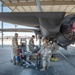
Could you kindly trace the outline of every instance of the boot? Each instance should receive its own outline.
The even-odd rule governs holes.
[[[41,71],[45,71],[46,69],[44,65],[42,69],[39,70]]]
[[[16,65],[16,62],[13,62],[14,65]]]
[[[16,60],[16,65],[19,66],[19,62],[20,61]]]
[[[16,65],[16,60],[14,55],[13,60],[13,64]]]

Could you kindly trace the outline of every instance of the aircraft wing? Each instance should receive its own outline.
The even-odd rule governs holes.
[[[64,13],[62,12],[2,12],[4,13],[0,13],[0,21],[6,22],[14,24],[22,25],[27,26],[31,26],[35,27],[36,26],[40,26],[40,20],[39,22],[40,17],[42,19],[49,19],[53,20],[53,21],[57,19],[58,21],[62,16],[63,15],[64,17]]]
[[[37,17],[35,17],[39,15],[37,15],[38,13],[37,14],[33,13],[25,12],[26,13],[20,12],[8,12],[10,13],[6,12],[8,13],[0,13],[0,21],[6,22],[14,24],[22,25],[29,26],[39,26],[39,21]]]
[[[39,29],[28,29],[22,28],[18,28],[14,29],[16,28],[12,28],[8,29],[10,28],[6,28],[4,29],[0,29],[0,31],[7,32],[28,32],[39,31]]]
[[[2,12],[4,13],[0,13],[0,21],[7,22],[9,23],[21,25],[33,27],[37,27],[42,31],[40,31],[42,35],[42,36],[46,37],[49,36],[47,37],[52,36],[54,36],[59,32],[61,24],[60,26],[60,24],[64,17],[65,13],[66,12]]]

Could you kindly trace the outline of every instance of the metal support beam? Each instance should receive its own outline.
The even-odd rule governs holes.
[[[40,12],[43,12],[40,2],[40,0],[36,0],[37,5]],[[41,37],[39,35],[39,46],[41,49]],[[39,20],[40,22],[40,17]]]
[[[41,38],[39,38],[39,47],[41,50]]]
[[[3,4],[4,4],[4,1],[0,0]]]
[[[2,32],[2,48],[3,46],[3,31]],[[1,12],[3,12],[3,3],[1,6]],[[3,22],[1,22],[2,27],[1,28],[3,29]]]
[[[14,10],[18,7],[16,6],[13,10],[12,8],[12,12],[14,12]]]
[[[40,12],[43,12],[41,5],[39,0],[36,0],[37,5]]]
[[[75,5],[75,1],[40,1],[40,4],[43,5]],[[37,5],[36,2],[20,2],[22,3],[18,2],[20,3],[4,3],[3,6],[33,6]],[[39,0],[35,0],[37,1]]]

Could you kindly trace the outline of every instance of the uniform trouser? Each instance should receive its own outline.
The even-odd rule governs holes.
[[[47,55],[42,57],[42,61],[43,67],[49,67],[50,66],[50,62],[51,54]]]
[[[13,62],[14,64],[18,62],[16,59],[18,57],[18,53],[16,49],[17,48],[13,48]]]
[[[59,50],[53,50],[52,53],[52,57],[57,57],[58,56],[58,52],[57,51]]]
[[[32,53],[34,50],[34,46],[29,46],[29,49]]]
[[[18,64],[19,62],[20,61],[18,56],[14,56],[13,58],[13,62],[14,64]]]

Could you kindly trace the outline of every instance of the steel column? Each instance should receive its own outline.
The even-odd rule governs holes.
[[[40,0],[36,0],[37,5],[40,12],[43,12],[40,2]],[[41,37],[39,35],[39,45],[41,49]],[[40,19],[39,18],[39,20],[40,20]]]
[[[36,0],[37,5],[40,12],[43,12],[41,5],[39,0]]]
[[[3,46],[3,31],[2,32],[2,48]],[[3,3],[1,6],[1,12],[3,12]],[[3,29],[3,22],[1,22],[1,28]]]

